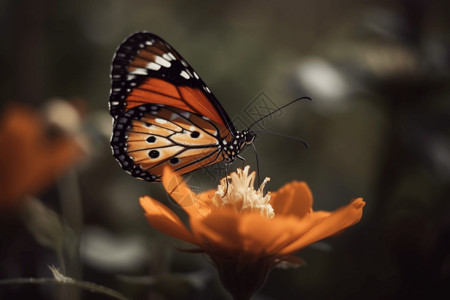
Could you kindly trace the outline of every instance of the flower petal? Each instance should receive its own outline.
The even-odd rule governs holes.
[[[255,253],[278,254],[281,250],[306,233],[323,220],[331,214],[323,211],[315,214],[309,214],[301,219],[291,215],[288,216],[277,215],[272,219],[261,218],[261,216],[256,214],[253,216],[249,214],[242,217],[240,229],[240,233],[244,241],[244,248]]]
[[[302,235],[295,241],[283,249],[279,254],[288,254],[307,246],[321,239],[325,238],[334,234],[345,228],[357,223],[362,218],[362,208],[364,207],[365,203],[362,198],[358,198],[350,203],[350,204],[330,214],[323,212],[314,212],[313,215],[319,216],[320,222],[309,231]]]
[[[214,196],[216,192],[215,188],[210,190],[206,191],[205,191],[199,194],[197,194],[197,197],[195,205],[198,211],[198,216],[206,217],[206,216],[210,214],[212,210],[216,209],[216,207],[212,202],[211,200]]]
[[[191,230],[198,240],[204,244],[212,247],[226,250],[227,249],[242,249],[242,238],[239,231],[239,227],[242,215],[230,208],[224,208],[216,210],[205,218],[198,218],[190,219]]]
[[[163,173],[162,179],[162,183],[166,191],[180,206],[184,208],[193,206],[196,201],[196,197],[195,193],[191,191],[182,178],[173,172],[169,167],[165,167]]]
[[[229,208],[216,209],[208,217],[201,219],[194,219],[190,222],[193,233],[202,243],[210,246],[216,249],[231,250],[235,250],[257,254],[276,254],[287,245],[300,236],[309,230],[321,220],[329,215],[319,213],[312,218],[307,217],[302,219],[292,216],[280,217],[272,219],[268,219],[255,212],[239,213]]]
[[[279,215],[294,215],[300,218],[304,216],[311,211],[312,203],[312,194],[309,188],[305,182],[294,181],[285,185],[276,192],[271,193],[271,204],[274,210],[276,216]]]
[[[248,213],[242,215],[239,229],[239,233],[243,240],[243,250],[254,253],[262,253],[267,254],[276,253],[277,249],[279,245],[285,245],[290,241],[292,241],[294,230],[298,224],[298,219],[293,217],[278,218],[268,219],[258,213]]]
[[[204,217],[209,214],[211,209],[211,205],[206,200],[205,196],[210,195],[202,193],[199,198],[186,184],[182,177],[173,172],[169,167],[165,167],[163,172],[162,181],[164,187],[166,191],[188,214],[191,219],[200,217]]]
[[[214,196],[216,192],[216,189],[212,189],[205,191],[199,194],[197,194],[198,199],[206,202],[210,202],[212,204],[211,200]]]
[[[1,117],[0,124],[0,168],[2,171],[0,175],[0,206],[6,205],[5,207],[15,204],[15,200],[22,198],[27,194],[33,194],[41,191],[72,165],[79,161],[83,154],[82,150],[74,139],[70,136],[62,135],[51,137],[47,134],[45,124],[38,114],[26,107],[16,105],[8,108]]]
[[[146,213],[145,214],[149,222],[153,227],[162,232],[175,238],[199,245],[192,234],[181,221],[175,213],[171,211],[168,207],[150,197],[146,196],[140,198],[140,203]]]

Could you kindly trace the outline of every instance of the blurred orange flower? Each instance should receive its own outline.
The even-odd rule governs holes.
[[[25,196],[39,192],[46,187],[58,176],[80,159],[82,153],[81,149],[72,137],[61,134],[49,134],[45,123],[38,114],[29,108],[18,105],[12,105],[5,110],[0,120],[0,209],[6,209],[19,204],[21,199]]]
[[[239,169],[228,177],[229,181],[222,179],[218,189],[196,194],[190,190],[179,176],[166,169],[161,180],[164,187],[171,197],[185,210],[189,217],[190,231],[168,207],[148,196],[140,198],[140,202],[151,225],[160,231],[171,236],[191,243],[201,247],[199,251],[208,254],[218,270],[222,282],[235,299],[247,299],[264,284],[271,269],[281,262],[301,262],[298,258],[289,254],[336,233],[358,222],[362,216],[362,209],[365,203],[361,198],[355,199],[348,205],[333,212],[312,211],[312,195],[306,183],[294,181],[285,185],[276,192],[264,194],[263,189],[269,178],[265,179],[261,186],[256,191],[254,188],[255,172],[248,174],[249,166],[243,170]]]

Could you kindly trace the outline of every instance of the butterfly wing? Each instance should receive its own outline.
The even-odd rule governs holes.
[[[229,117],[217,99],[189,64],[184,60],[180,54],[161,38],[153,34],[145,32],[139,32],[131,36],[120,45],[113,60],[111,73],[112,81],[112,88],[110,98],[110,113],[115,118],[133,107],[148,103],[168,105],[204,116],[223,126],[232,133],[236,131]]]
[[[174,170],[184,174],[194,170],[223,160],[219,143],[221,139],[231,140],[235,132],[235,128],[221,105],[197,74],[177,52],[161,38],[149,33],[136,33],[127,39],[117,50],[112,66],[112,86],[110,98],[110,112],[114,119],[114,128],[111,143],[114,155],[124,169],[134,176],[149,181],[159,181],[164,166],[169,166]]]

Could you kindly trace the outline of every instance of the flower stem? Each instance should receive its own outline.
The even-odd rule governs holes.
[[[130,300],[118,292],[109,288],[90,282],[80,281],[65,277],[67,279],[63,281],[59,279],[51,278],[18,278],[12,279],[0,280],[0,285],[26,284],[40,284],[49,285],[54,284],[58,285],[73,286],[92,292],[101,294],[109,296],[116,299],[123,300]]]
[[[232,296],[234,300],[247,300],[251,299],[252,295],[262,288],[266,281],[272,268],[276,265],[276,261],[274,257],[259,257],[255,259],[251,254],[237,252],[230,256],[222,255],[218,255],[214,253],[208,253],[211,259],[218,271],[220,279],[223,285]]]

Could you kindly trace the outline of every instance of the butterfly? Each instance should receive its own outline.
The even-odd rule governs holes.
[[[138,178],[151,182],[160,181],[164,167],[168,166],[177,173],[183,174],[224,161],[228,163],[240,158],[239,153],[255,140],[255,133],[250,130],[237,131],[225,110],[196,72],[176,50],[160,37],[147,32],[138,32],[126,39],[118,48],[113,59],[111,74],[112,85],[109,102],[109,109],[113,119],[113,133],[111,139],[111,144],[113,155],[125,171]]]

